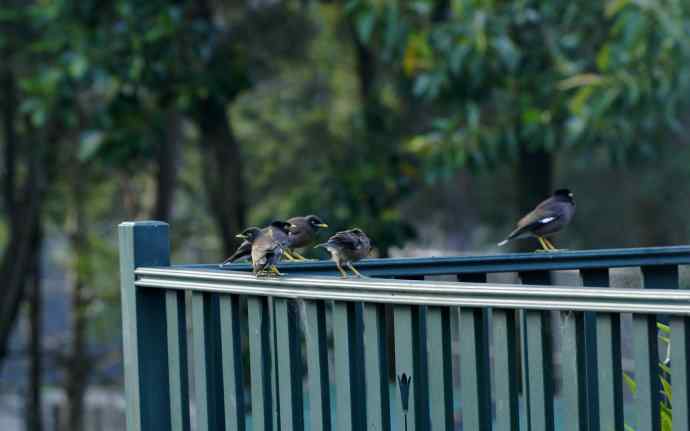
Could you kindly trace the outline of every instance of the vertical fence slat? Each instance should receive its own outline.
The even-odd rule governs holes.
[[[273,420],[274,415],[272,381],[272,366],[270,345],[272,340],[271,321],[269,314],[267,298],[257,297],[248,297],[248,327],[251,370],[251,397],[253,429],[257,431],[273,431]]]
[[[400,305],[395,305],[393,312],[394,316],[395,348],[396,379],[400,377],[403,373],[412,378],[409,396],[409,401],[407,415],[408,430],[416,430],[416,406],[414,392],[417,377],[414,369],[413,348],[413,329],[412,307]],[[398,384],[396,390],[397,402],[393,404],[398,407],[394,413],[398,415],[402,424],[403,418],[403,407]]]
[[[460,380],[462,415],[463,424],[471,429],[481,431],[489,430],[491,426],[490,393],[490,385],[487,385],[489,368],[485,362],[488,358],[484,356],[484,352],[488,350],[488,339],[483,328],[484,324],[483,310],[474,308],[461,308],[459,317],[460,335]]]
[[[446,307],[429,307],[427,317],[428,364],[431,426],[431,430],[444,430],[449,431],[453,429],[453,390],[452,367],[450,322],[450,309]]]
[[[612,313],[597,313],[596,318],[597,367],[596,372],[598,382],[599,424],[601,430],[617,430],[624,429],[622,381],[623,376],[621,350],[620,315]]]
[[[363,362],[362,333],[363,329],[362,316],[362,304],[357,303],[335,302],[333,312],[334,352],[335,358],[336,402],[336,421],[338,430],[361,430],[366,428],[365,393],[365,385],[363,375]]]
[[[495,431],[513,431],[519,429],[518,392],[519,363],[517,359],[516,318],[515,310],[494,309],[492,313],[494,350],[495,396],[496,421]]]
[[[302,360],[300,347],[299,312],[297,302],[281,298],[274,299],[276,326],[276,352],[277,372],[280,390],[280,429],[286,431],[304,429],[302,383],[303,379]]]
[[[242,356],[241,337],[240,297],[236,295],[221,295],[219,299],[220,315],[220,323],[223,383],[225,400],[224,411],[227,431],[245,429],[244,373]]]
[[[599,400],[598,360],[597,345],[597,320],[596,313],[592,312],[584,312],[584,338],[585,360],[580,364],[582,368],[578,371],[583,374],[587,383],[585,387],[585,406],[587,418],[587,429],[592,430],[598,430],[600,425]],[[609,287],[609,268],[597,268],[580,270],[583,286],[588,287]],[[603,388],[604,392],[612,388]]]
[[[176,291],[168,290],[166,294],[166,307],[168,354],[168,364],[170,387],[170,401],[171,423],[172,430],[179,431],[185,431],[190,429],[188,386],[187,354],[186,333],[185,302],[184,291]]]
[[[552,354],[552,337],[550,311],[523,311],[521,344],[522,350],[522,363],[523,371],[522,378],[528,430],[554,430],[554,420],[553,397],[554,392]],[[551,285],[551,277],[549,271],[532,271],[519,273],[523,284],[538,285]]]
[[[671,321],[671,370],[673,390],[672,413],[673,431],[686,431],[690,430],[690,339],[690,318],[678,316],[674,316]]]
[[[220,430],[225,428],[222,371],[219,298],[217,294],[194,292],[192,294],[193,341],[196,408],[196,416],[197,430]]]
[[[311,430],[331,431],[331,413],[328,364],[328,354],[325,305],[324,301],[305,301],[306,314],[305,331],[307,355],[309,400],[310,404],[310,418]]]
[[[633,314],[633,337],[635,368],[635,378],[637,385],[636,401],[638,417],[638,428],[651,431],[658,431],[660,427],[660,414],[659,410],[660,388],[658,360],[658,345],[656,319],[655,315],[645,315]]]
[[[167,224],[162,222],[126,222],[118,225],[123,332],[123,358],[124,362],[127,430],[132,431],[155,429],[170,429],[170,398],[168,390],[152,391],[151,387],[169,387],[169,376],[167,356],[167,341],[165,291],[157,289],[139,289],[134,286],[136,268],[146,266],[168,266],[170,262],[169,230]]]
[[[566,413],[563,417],[566,430],[577,431],[588,429],[587,424],[586,394],[585,390],[586,384],[586,374],[583,374],[586,348],[585,341],[584,315],[580,312],[562,312],[559,314],[562,345],[561,351],[562,389],[563,400]]]
[[[368,430],[374,431],[385,430],[390,430],[390,407],[387,364],[386,340],[384,323],[385,315],[384,305],[370,303],[364,305],[364,321],[365,371],[367,410],[367,422]]]

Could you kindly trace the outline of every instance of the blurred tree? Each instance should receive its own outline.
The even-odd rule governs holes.
[[[684,96],[690,84],[690,41],[688,34],[690,15],[688,3],[681,0],[666,0],[663,7],[643,2],[498,1],[468,0],[456,1],[380,2],[354,0],[348,3],[356,15],[356,26],[370,36],[369,45],[391,46],[389,61],[406,77],[413,81],[414,91],[420,102],[434,103],[434,111],[427,123],[427,131],[411,139],[409,148],[429,161],[430,179],[447,178],[459,168],[486,169],[506,161],[515,163],[519,208],[523,213],[551,190],[553,181],[553,154],[566,146],[589,148],[594,145],[607,145],[612,162],[652,153],[660,137],[679,130],[678,115],[686,105]]]

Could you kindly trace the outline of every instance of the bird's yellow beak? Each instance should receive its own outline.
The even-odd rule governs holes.
[[[235,237],[238,238],[242,239],[246,239],[247,237],[246,235],[239,233],[241,234],[236,234]]]
[[[322,224],[317,224],[316,227],[321,228],[328,228],[328,225],[324,223],[320,223]]]

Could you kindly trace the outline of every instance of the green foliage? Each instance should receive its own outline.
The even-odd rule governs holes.
[[[424,132],[409,140],[409,149],[430,161],[435,176],[444,176],[463,166],[478,168],[495,166],[499,162],[516,158],[518,143],[554,152],[565,146],[607,146],[612,161],[653,154],[658,138],[679,129],[679,118],[687,104],[684,96],[690,88],[690,8],[684,0],[666,0],[662,4],[628,1],[512,1],[460,0],[440,12],[443,2],[393,2],[351,1],[350,5],[357,17],[358,29],[372,44],[393,45],[391,61],[412,84],[414,95],[435,107]]]

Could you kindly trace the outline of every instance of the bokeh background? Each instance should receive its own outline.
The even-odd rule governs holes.
[[[233,235],[243,227],[308,213],[318,213],[334,230],[357,225],[373,236],[380,256],[481,254],[512,251],[495,247],[520,215],[560,186],[574,190],[578,209],[574,224],[555,241],[558,246],[574,249],[672,245],[690,243],[690,147],[688,142],[690,83],[690,3],[685,0],[300,0],[146,0],[1,0],[0,7],[0,203],[3,209],[0,225],[0,429],[122,430],[122,373],[116,225],[123,220],[156,219],[170,222],[175,263],[220,262],[237,245]],[[513,246],[532,251],[538,244],[527,241]]]

